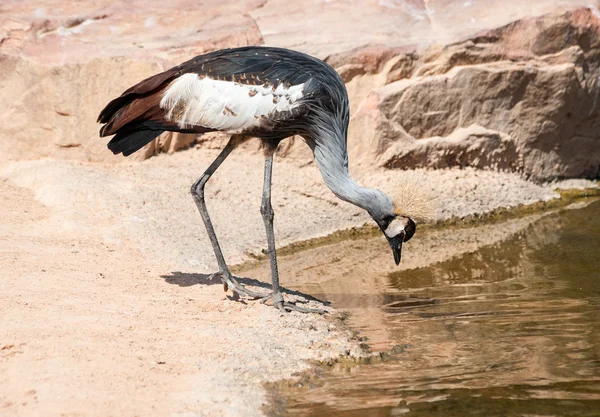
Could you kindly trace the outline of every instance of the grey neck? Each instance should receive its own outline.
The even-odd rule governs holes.
[[[394,206],[391,198],[379,190],[358,186],[350,176],[348,169],[348,162],[345,133],[334,128],[319,132],[307,141],[313,151],[315,159],[325,183],[338,198],[351,203],[365,210],[376,220],[383,219],[394,214]]]

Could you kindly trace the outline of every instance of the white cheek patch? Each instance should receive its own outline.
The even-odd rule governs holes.
[[[397,220],[393,220],[388,226],[385,230],[384,232],[387,237],[391,238],[395,237],[405,230],[405,225],[401,223],[401,222]]]
[[[230,81],[215,80],[208,77],[200,78],[196,73],[188,73],[180,76],[166,89],[160,103],[160,107],[165,111],[167,120],[176,122],[181,129],[196,126],[202,126],[230,133],[239,133],[243,131],[260,125],[260,119],[268,116],[274,112],[288,112],[299,105],[299,101],[303,96],[304,84],[290,86],[286,88],[281,82],[275,90],[272,86],[258,85],[248,85]]]

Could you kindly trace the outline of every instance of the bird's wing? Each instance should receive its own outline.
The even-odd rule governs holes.
[[[99,122],[107,124],[101,130],[101,136],[114,134],[121,129],[142,128],[187,131],[201,131],[218,130],[235,133],[255,130],[264,124],[285,119],[291,115],[306,95],[311,83],[311,74],[301,68],[302,62],[288,51],[275,48],[265,48],[248,47],[220,51],[200,56],[162,73],[149,78],[132,87],[107,105],[99,117]]]
[[[293,110],[297,108],[305,92],[305,84],[287,85],[281,83],[277,86],[266,84],[246,84],[242,82],[215,79],[210,76],[190,72],[177,78],[165,89],[159,106],[164,110],[166,120],[175,123],[182,129],[190,129],[196,126],[203,126],[211,129],[235,133],[239,133],[260,127],[262,122],[271,119],[278,120],[291,114]]]
[[[255,130],[262,125],[287,118],[297,109],[310,84],[310,75],[300,70],[297,62],[273,51],[255,48],[245,50],[221,51],[218,55],[209,57],[200,57],[181,66],[182,74],[175,78],[163,92],[160,107],[165,111],[166,119],[176,124],[182,129],[188,129],[197,126],[203,126],[211,129],[235,133]]]

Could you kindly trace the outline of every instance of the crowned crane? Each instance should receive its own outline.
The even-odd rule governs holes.
[[[191,193],[201,215],[214,251],[224,286],[241,296],[272,301],[273,305],[281,310],[307,312],[319,310],[303,308],[285,301],[280,291],[273,225],[274,214],[271,203],[271,182],[274,151],[282,140],[294,135],[300,135],[311,149],[325,183],[337,197],[366,210],[384,234],[392,250],[396,265],[401,261],[402,244],[412,238],[416,228],[414,217],[407,213],[386,194],[378,190],[359,186],[351,178],[348,171],[347,134],[349,119],[349,101],[344,83],[335,70],[323,61],[302,53],[281,48],[251,46],[217,51],[198,56],[180,65],[141,81],[110,102],[99,115],[98,122],[103,124],[99,136],[114,135],[107,147],[115,154],[131,155],[165,131],[196,133],[221,131],[232,134],[229,142],[197,181],[191,186]],[[205,204],[204,188],[206,183],[231,152],[252,136],[262,140],[265,158],[263,191],[260,211],[265,224],[272,280],[272,293],[264,295],[250,290],[233,277],[225,261]]]

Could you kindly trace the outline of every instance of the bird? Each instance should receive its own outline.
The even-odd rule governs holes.
[[[291,49],[263,46],[248,46],[218,50],[203,54],[136,84],[108,103],[98,116],[101,137],[114,135],[107,146],[115,154],[129,156],[166,131],[200,134],[215,131],[231,134],[227,144],[191,188],[191,193],[204,223],[220,270],[214,274],[221,277],[225,290],[231,289],[238,296],[272,302],[273,306],[283,311],[313,312],[322,313],[320,309],[308,309],[286,301],[281,293],[274,234],[274,212],[271,202],[271,185],[274,153],[282,140],[297,135],[309,146],[325,183],[335,196],[366,211],[382,231],[391,248],[396,266],[401,262],[402,245],[414,236],[419,215],[407,212],[411,202],[393,198],[379,190],[358,185],[349,174],[347,139],[349,123],[349,100],[344,82],[334,68],[318,58]],[[265,159],[263,189],[260,209],[266,231],[272,286],[271,293],[263,294],[250,290],[232,275],[226,263],[206,206],[204,190],[207,182],[231,152],[253,136],[261,141]]]

